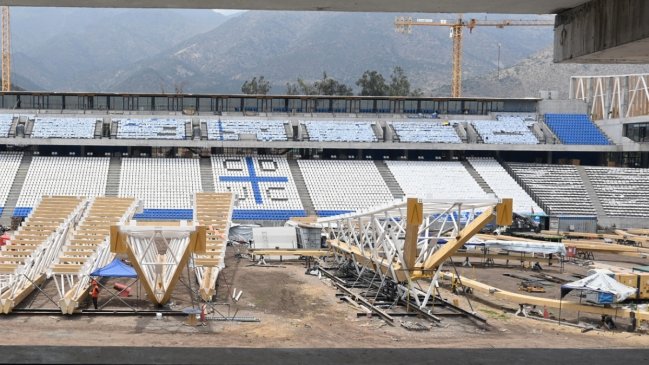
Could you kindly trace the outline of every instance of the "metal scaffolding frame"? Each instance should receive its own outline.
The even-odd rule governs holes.
[[[437,279],[444,262],[476,233],[487,224],[497,217],[499,226],[511,224],[511,199],[457,200],[419,200],[411,198],[359,212],[318,219],[328,234],[328,243],[334,250],[336,263],[350,265],[358,276],[368,270],[377,273],[382,287],[388,283],[396,287],[400,298],[405,300],[412,301],[421,309],[427,306],[437,284]],[[417,281],[423,278],[430,278],[433,284],[422,287]]]

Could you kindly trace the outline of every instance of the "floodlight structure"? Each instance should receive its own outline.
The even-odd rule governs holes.
[[[163,305],[169,301],[173,290],[189,260],[192,253],[205,253],[206,230],[204,226],[197,226],[186,221],[180,221],[180,226],[138,226],[134,220],[127,225],[115,225],[111,227],[110,242],[111,252],[127,254],[149,298],[154,304]]]
[[[359,212],[318,219],[318,223],[323,224],[328,235],[328,242],[334,253],[337,263],[350,265],[359,276],[368,271],[376,273],[382,286],[391,283],[401,298],[412,298],[420,308],[425,308],[433,292],[440,270],[445,262],[474,235],[496,218],[498,226],[512,225],[512,199],[458,200],[421,200],[414,198],[408,198],[394,203]],[[418,289],[416,281],[423,278],[430,278],[432,283],[427,290]]]

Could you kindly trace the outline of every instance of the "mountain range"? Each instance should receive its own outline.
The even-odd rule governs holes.
[[[446,27],[414,27],[410,35],[394,32],[394,16],[409,14],[251,11],[227,16],[208,10],[144,9],[18,8],[12,8],[13,81],[23,89],[63,91],[148,92],[239,93],[244,81],[263,75],[272,85],[271,93],[284,94],[286,84],[300,78],[309,81],[320,79],[324,73],[357,89],[355,83],[365,70],[377,70],[387,78],[395,66],[403,67],[414,88],[420,88],[428,95],[449,95],[452,41]],[[463,60],[464,96],[537,96],[540,89],[551,90],[566,86],[571,73],[588,73],[591,65],[552,65],[549,48],[552,43],[552,27],[516,27],[500,29],[479,26],[464,33]],[[415,18],[456,19],[454,14],[416,14]],[[482,14],[465,14],[466,18],[484,18]],[[512,16],[489,15],[489,19],[512,18]],[[500,78],[495,76],[500,62]]]

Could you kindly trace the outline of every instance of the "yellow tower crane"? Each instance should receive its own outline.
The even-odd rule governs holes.
[[[10,44],[11,40],[10,29],[10,14],[8,6],[1,6],[1,15],[2,49],[2,70],[1,74],[2,82],[2,92],[11,91],[11,48]]]
[[[506,26],[554,26],[554,20],[479,20],[475,19],[465,20],[460,15],[454,23],[450,23],[445,20],[421,19],[414,19],[411,17],[400,16],[395,19],[395,30],[400,33],[411,34],[413,26],[436,26],[449,27],[451,32],[450,35],[453,40],[453,63],[451,89],[451,97],[461,97],[462,69],[462,46],[463,28],[467,28],[471,32],[475,26],[493,26],[499,28],[503,28]]]

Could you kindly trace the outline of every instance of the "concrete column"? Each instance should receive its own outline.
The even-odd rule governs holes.
[[[555,20],[554,47],[554,62],[601,63],[649,63],[649,6],[649,2],[645,0],[593,0],[580,6],[558,13]]]

